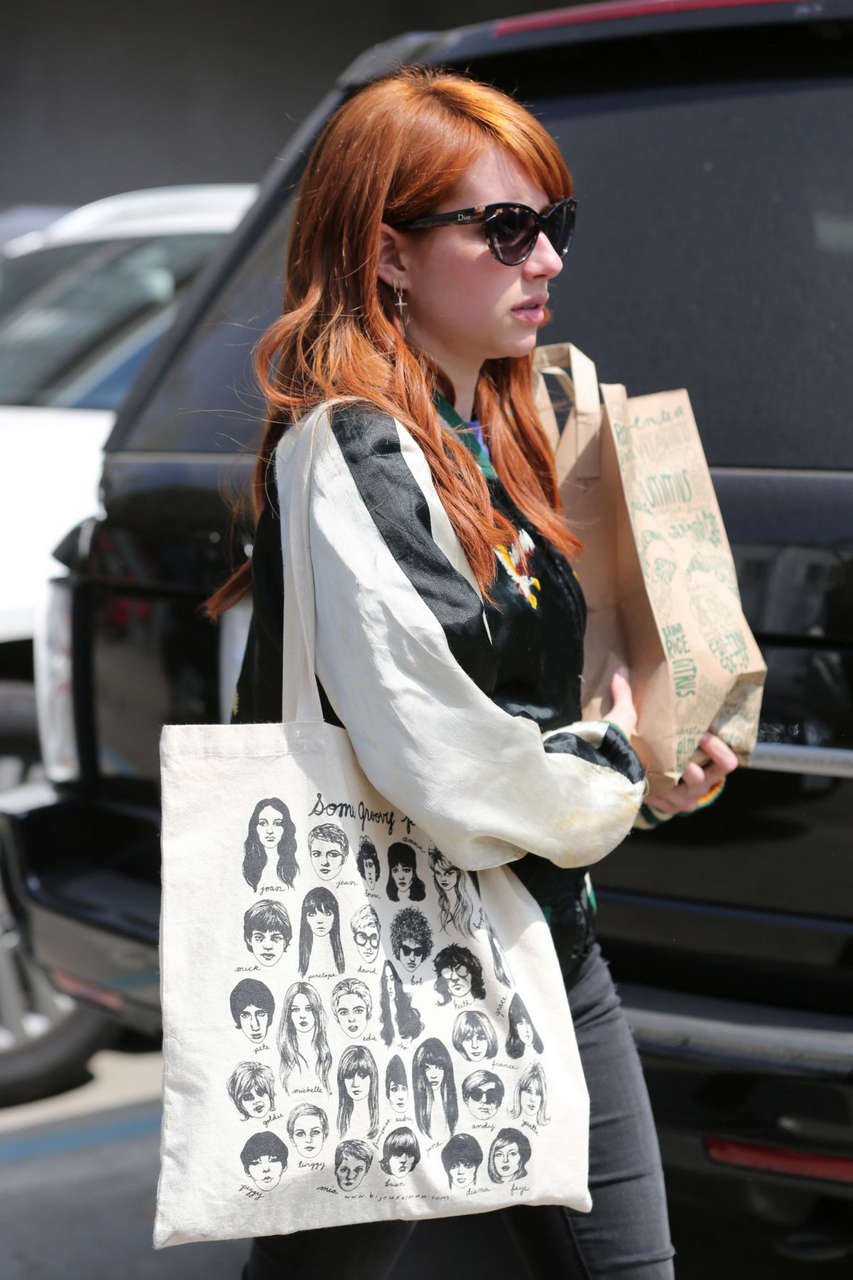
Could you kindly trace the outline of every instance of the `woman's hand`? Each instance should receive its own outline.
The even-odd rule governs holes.
[[[698,802],[720,781],[737,767],[738,761],[733,751],[717,736],[709,732],[702,737],[699,745],[710,759],[703,765],[693,761],[688,764],[679,783],[669,791],[655,798],[650,803],[650,808],[669,815],[690,812],[696,808]]]
[[[613,705],[606,719],[621,729],[629,740],[635,732],[637,723],[637,714],[628,677],[629,673],[627,668],[623,666],[617,669],[612,678],[610,689]]]

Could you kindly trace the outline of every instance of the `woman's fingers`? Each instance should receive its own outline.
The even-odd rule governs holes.
[[[708,763],[703,766],[691,761],[686,767],[679,783],[669,791],[654,799],[651,807],[667,814],[673,814],[692,811],[709,790],[737,767],[738,763],[735,753],[717,736],[709,732],[704,735],[700,742],[701,748],[709,758]]]
[[[701,748],[720,769],[720,777],[733,771],[738,765],[737,757],[730,747],[718,737],[709,731],[703,737],[700,742]]]
[[[628,668],[620,667],[614,673],[611,680],[610,691],[613,705],[606,719],[616,724],[630,738],[636,730],[637,714],[630,685]]]

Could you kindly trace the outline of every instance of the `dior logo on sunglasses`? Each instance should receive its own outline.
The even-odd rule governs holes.
[[[532,253],[540,233],[544,233],[557,253],[562,257],[567,253],[574,231],[577,201],[573,196],[554,203],[541,214],[523,203],[502,202],[449,211],[393,224],[399,230],[419,230],[448,225],[482,224],[488,245],[494,257],[503,264],[509,266],[522,264]]]

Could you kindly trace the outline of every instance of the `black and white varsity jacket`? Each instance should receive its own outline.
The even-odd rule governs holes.
[[[585,869],[619,845],[634,823],[645,790],[642,766],[625,738],[607,723],[580,721],[580,689],[585,611],[582,591],[568,562],[522,517],[484,457],[480,457],[494,504],[518,528],[521,552],[499,551],[491,602],[485,603],[437,493],[424,455],[407,429],[369,404],[334,404],[319,426],[311,481],[310,536],[316,595],[316,667],[325,717],[345,726],[363,771],[380,793],[420,826],[451,861],[470,872],[508,862],[549,914],[577,916]],[[253,615],[235,702],[235,721],[277,721],[281,709],[282,557],[274,468],[270,468],[267,500],[258,524],[252,557]],[[279,445],[285,465],[299,426],[286,433]]]

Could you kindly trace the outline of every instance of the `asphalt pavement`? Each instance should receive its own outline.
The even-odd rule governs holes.
[[[129,1039],[118,1050],[101,1052],[90,1063],[91,1079],[80,1087],[50,1099],[0,1111],[0,1242],[2,1280],[196,1280],[238,1280],[248,1247],[244,1241],[182,1246],[154,1252],[151,1240],[158,1163],[161,1059],[155,1047]],[[678,1280],[799,1280],[851,1280],[852,1260],[795,1263],[776,1257],[765,1234],[738,1213],[711,1212],[698,1196],[670,1187]],[[419,1228],[398,1266],[394,1280],[468,1280],[486,1273],[491,1280],[515,1280],[525,1273],[498,1221],[492,1214],[468,1220],[462,1233],[456,1220],[438,1221]],[[554,1258],[554,1278],[566,1274]]]

